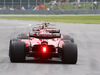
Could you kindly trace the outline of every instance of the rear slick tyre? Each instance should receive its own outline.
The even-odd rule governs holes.
[[[61,39],[64,40],[69,40],[73,43],[74,43],[74,39],[71,37],[65,37]]]
[[[16,38],[19,39],[29,39],[27,35],[28,34],[21,34]]]
[[[63,45],[62,58],[62,62],[65,64],[76,64],[77,62],[78,51],[77,50],[77,45],[73,43],[66,43]]]
[[[12,41],[9,49],[10,51],[9,50],[10,54],[9,52],[10,56],[9,54],[10,58],[10,61],[13,62],[24,62],[25,60],[26,50],[25,43],[20,41]]]
[[[11,46],[12,48],[13,41],[17,41],[17,39],[10,39],[9,48],[9,58],[10,56],[11,51],[10,53],[11,50]]]

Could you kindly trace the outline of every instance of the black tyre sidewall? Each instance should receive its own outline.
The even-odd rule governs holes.
[[[16,38],[19,39],[28,39],[28,38],[27,34],[21,34]]]
[[[25,57],[26,53],[25,43],[20,41],[12,41],[10,47],[10,61],[13,62],[24,62],[25,61]]]
[[[73,43],[66,43],[64,44],[63,45],[62,58],[63,63],[68,64],[76,64],[77,62],[78,51],[77,50],[77,45]]]
[[[61,39],[64,40],[69,40],[73,43],[74,43],[74,39],[71,37],[65,37]]]
[[[12,47],[13,41],[17,41],[17,39],[10,39],[9,48],[9,58],[10,56],[10,55]]]

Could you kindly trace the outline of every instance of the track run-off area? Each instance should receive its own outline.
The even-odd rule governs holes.
[[[14,20],[0,19],[0,75],[100,75],[100,24],[83,24],[65,23],[58,23],[49,22],[52,24],[56,24],[55,28],[60,29],[61,33],[64,34],[69,35],[73,37],[78,47],[78,60],[77,64],[74,65],[70,64],[62,64],[61,60],[57,58],[57,59],[55,58],[49,61],[36,61],[32,59],[34,58],[27,58],[26,62],[24,63],[11,63],[9,59],[8,52],[9,54],[9,42],[11,38],[16,38],[18,34],[32,32],[32,28],[39,25],[35,25],[38,24],[44,23],[41,21],[32,21]]]

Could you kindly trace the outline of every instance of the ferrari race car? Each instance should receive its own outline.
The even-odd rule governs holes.
[[[26,34],[21,34],[21,35],[16,38],[18,39],[11,39],[10,42],[9,49],[9,53],[10,61],[13,62],[24,62],[27,56],[28,57],[34,57],[36,59],[41,59],[46,60],[54,58],[52,57],[61,58],[62,62],[66,64],[76,64],[77,62],[77,58],[78,54],[77,45],[67,38],[61,35],[61,33],[51,33],[43,29],[38,32],[34,32],[24,35]],[[25,38],[26,37],[28,38]]]
[[[56,26],[53,24],[47,23],[43,23],[41,24],[36,24],[40,26],[39,27],[35,27],[31,30],[36,31],[38,31],[42,29],[56,29],[52,27],[53,28],[47,26]]]

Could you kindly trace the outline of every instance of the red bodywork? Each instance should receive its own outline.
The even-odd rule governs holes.
[[[61,36],[61,38],[57,38],[49,39],[40,39],[32,37],[28,37],[31,39],[22,39],[20,40],[26,43],[26,48],[28,46],[41,45],[41,42],[45,41],[48,42],[48,45],[52,45],[56,47],[58,47],[58,45],[60,42],[64,42],[59,40],[61,40],[62,37],[63,38],[65,36]],[[41,32],[39,33],[48,33],[43,29],[39,31]],[[26,35],[29,36],[29,34]],[[63,44],[64,43],[62,43],[62,44]]]
[[[38,52],[38,54],[36,54],[37,55],[39,55],[40,52],[41,55],[41,53],[49,55],[47,57],[53,56],[53,52],[54,53],[58,54],[58,47],[61,48],[62,48],[62,46],[64,42],[65,41],[63,41],[60,39],[64,37],[62,35],[61,38],[45,39],[41,39],[33,37],[29,37],[29,34],[26,35],[30,38],[28,39],[19,39],[20,41],[25,42],[26,46],[27,49],[28,47],[28,52],[31,53],[29,52],[34,52],[29,56],[31,56],[36,55],[34,54],[33,53],[36,53],[37,50]],[[48,33],[50,32],[46,32],[43,28],[41,31],[40,29],[40,33]],[[42,42],[46,42],[46,44],[44,43]],[[38,45],[38,49],[37,47]],[[43,43],[43,44],[42,45],[42,43]],[[45,45],[44,46],[44,44],[45,44]],[[50,55],[50,53],[51,53],[51,54]]]

